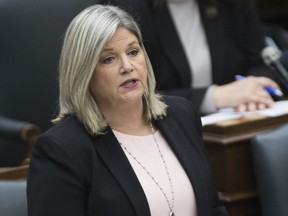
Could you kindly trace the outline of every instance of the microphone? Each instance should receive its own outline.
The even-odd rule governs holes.
[[[266,43],[268,46],[263,49],[261,53],[262,58],[265,64],[266,65],[273,71],[274,71],[277,76],[284,86],[285,86],[286,90],[288,90],[288,72],[281,62],[280,60],[282,53],[281,51],[274,42],[271,38],[267,37],[266,39]]]

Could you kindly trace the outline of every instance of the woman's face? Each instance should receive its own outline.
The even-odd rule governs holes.
[[[97,63],[95,71],[92,77],[91,88],[92,93],[98,105],[103,108],[118,105],[129,102],[135,102],[142,101],[142,97],[144,93],[144,90],[147,85],[147,67],[143,51],[135,35],[125,28],[120,27],[115,33],[111,40],[107,44],[102,52],[98,63]]]

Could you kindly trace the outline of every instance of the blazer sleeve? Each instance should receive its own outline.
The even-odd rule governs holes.
[[[28,214],[30,216],[61,216],[65,215],[74,216],[82,216],[86,215],[86,186],[84,178],[79,168],[69,153],[55,140],[48,136],[41,136],[38,140],[33,148],[31,155],[30,165],[27,182]]]

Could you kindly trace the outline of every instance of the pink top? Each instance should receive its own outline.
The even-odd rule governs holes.
[[[147,169],[160,185],[166,194],[171,205],[172,203],[172,197],[168,178],[162,161],[152,134],[144,136],[137,136],[124,134],[114,130],[112,130],[120,143],[127,148],[128,151]],[[169,146],[166,141],[158,130],[155,134],[156,140],[165,159],[174,190],[174,211],[175,215],[188,216],[197,216],[196,202],[193,188],[186,174],[181,165]],[[138,178],[141,185],[144,191],[150,207],[151,216],[169,216],[170,210],[165,197],[159,188],[143,168],[123,149]]]

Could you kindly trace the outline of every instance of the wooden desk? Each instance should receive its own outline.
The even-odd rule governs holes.
[[[204,140],[207,150],[208,157],[211,167],[214,180],[218,191],[220,199],[227,208],[230,216],[257,216],[261,215],[260,206],[257,194],[255,177],[253,168],[251,144],[251,139],[258,134],[275,128],[288,122],[288,114],[274,118],[261,116],[254,116],[233,120],[225,121],[220,123],[204,126],[203,130]]]

